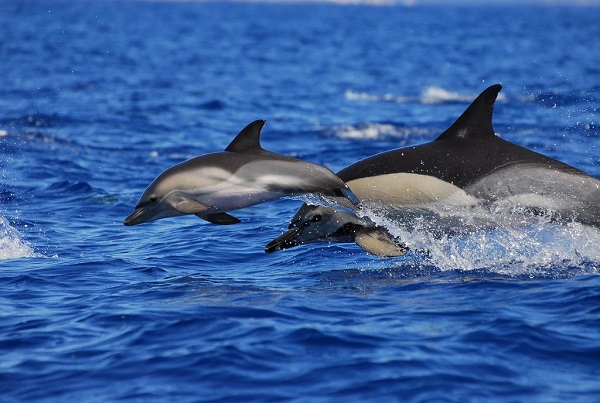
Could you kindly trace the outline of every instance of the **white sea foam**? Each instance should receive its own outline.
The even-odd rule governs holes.
[[[400,127],[389,124],[369,122],[353,125],[344,125],[334,126],[327,131],[334,136],[343,139],[374,139],[395,138],[407,141],[410,137],[419,136],[427,136],[430,132],[424,128],[414,127]]]
[[[393,219],[379,213],[367,212],[369,218],[377,224],[387,227],[390,233],[413,250],[426,251],[429,262],[442,270],[471,270],[484,269],[507,275],[529,275],[536,276],[548,270],[555,271],[577,266],[584,266],[590,262],[600,262],[600,229],[573,222],[560,224],[551,221],[550,216],[532,216],[505,213],[499,214],[488,212],[483,209],[470,211],[463,214],[455,209],[451,211],[436,211],[437,219],[415,216],[402,220]],[[587,270],[600,274],[600,267],[595,265]]]
[[[22,235],[14,228],[11,226],[5,218],[0,216],[0,260],[13,259],[25,257],[34,257],[36,255],[32,248],[22,239]]]
[[[527,274],[536,274],[548,268],[559,269],[584,265],[586,261],[600,261],[600,254],[597,247],[590,247],[589,238],[600,241],[600,232],[593,228],[574,223],[564,225],[539,223],[520,228],[502,227],[492,231],[480,231],[464,236],[451,238],[447,237],[437,242],[431,242],[429,250],[432,261],[437,267],[448,269],[457,269],[468,270],[485,268],[490,269],[502,274],[520,275]]]
[[[419,99],[421,103],[428,104],[436,104],[452,102],[471,102],[477,97],[472,94],[462,95],[456,92],[452,92],[440,87],[431,86],[426,88],[422,93]]]
[[[346,90],[345,95],[346,99],[353,101],[387,102],[404,103],[438,104],[459,102],[470,103],[476,98],[478,94],[463,94],[435,86],[430,86],[423,89],[420,95],[416,96],[412,96],[394,95],[389,93],[383,94],[374,94],[366,92],[358,92],[351,90]],[[507,96],[501,92],[496,100],[501,101],[505,101]]]

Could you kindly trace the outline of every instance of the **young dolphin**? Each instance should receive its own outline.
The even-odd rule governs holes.
[[[240,221],[225,212],[246,207],[287,196],[294,197],[310,194],[315,194],[326,201],[337,201],[337,198],[345,198],[355,205],[359,202],[343,181],[327,168],[264,150],[260,145],[259,136],[265,120],[257,120],[249,125],[240,132],[224,151],[197,157],[173,166],[162,173],[154,180],[142,195],[133,212],[124,221],[124,225],[130,226],[168,217],[193,214],[214,224],[234,224]]]
[[[496,136],[492,126],[493,107],[502,85],[496,84],[483,91],[451,127],[430,143],[393,150],[372,156],[342,169],[338,174],[366,207],[371,205],[387,207],[396,212],[407,211],[422,212],[442,206],[468,213],[470,207],[483,206],[490,209],[514,206],[533,212],[550,213],[556,220],[575,221],[594,226],[600,226],[600,181],[571,166],[513,144]],[[265,251],[272,252],[317,241],[354,241],[367,251],[382,256],[399,256],[406,249],[383,228],[357,215],[338,212],[330,208],[304,204],[291,220],[288,231],[268,244]],[[365,230],[368,234],[376,233],[376,237],[364,237]]]

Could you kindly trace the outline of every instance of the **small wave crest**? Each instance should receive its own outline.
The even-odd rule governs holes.
[[[36,255],[32,248],[22,239],[22,235],[14,228],[9,223],[5,218],[0,216],[0,260],[15,259],[26,257],[35,257]]]
[[[384,123],[367,122],[354,125],[344,125],[334,126],[327,130],[327,134],[343,139],[376,139],[378,140],[391,138],[406,141],[410,138],[415,137],[424,137],[430,134],[430,131],[424,128],[400,126]]]
[[[358,92],[351,90],[346,90],[345,95],[346,99],[353,101],[385,102],[404,103],[417,103],[429,105],[434,104],[461,103],[471,103],[477,96],[477,94],[461,94],[457,92],[450,91],[440,87],[434,86],[430,86],[423,89],[420,95],[416,96],[408,96],[389,94],[378,95],[365,92]],[[497,96],[499,101],[506,101],[506,96],[501,93]]]

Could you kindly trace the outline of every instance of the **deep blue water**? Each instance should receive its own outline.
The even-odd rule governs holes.
[[[409,234],[408,242],[425,245],[431,252],[390,259],[371,257],[353,244],[314,244],[266,255],[262,248],[286,228],[300,201],[282,200],[235,212],[243,223],[226,227],[212,225],[193,217],[179,217],[133,227],[121,225],[145,188],[160,171],[189,157],[222,150],[246,123],[264,118],[263,145],[270,150],[325,165],[334,171],[376,152],[432,140],[457,118],[477,94],[498,81],[505,86],[495,108],[494,128],[504,138],[572,165],[600,178],[600,41],[600,8],[565,7],[372,7],[368,6],[64,1],[0,1],[0,349],[0,401],[509,401],[600,401],[600,230],[576,224],[498,230],[456,238],[430,239],[425,232]]]

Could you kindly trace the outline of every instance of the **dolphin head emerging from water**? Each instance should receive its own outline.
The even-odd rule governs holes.
[[[234,224],[240,221],[226,212],[285,197],[300,197],[308,195],[315,195],[326,202],[335,204],[343,199],[350,200],[353,205],[358,205],[358,200],[343,181],[331,171],[325,167],[264,150],[260,145],[259,136],[265,120],[257,120],[242,130],[224,151],[197,157],[174,166],[161,173],[150,185],[143,194],[132,213],[125,219],[124,224],[128,226],[135,225],[163,218],[193,214],[207,221],[217,224]]]

